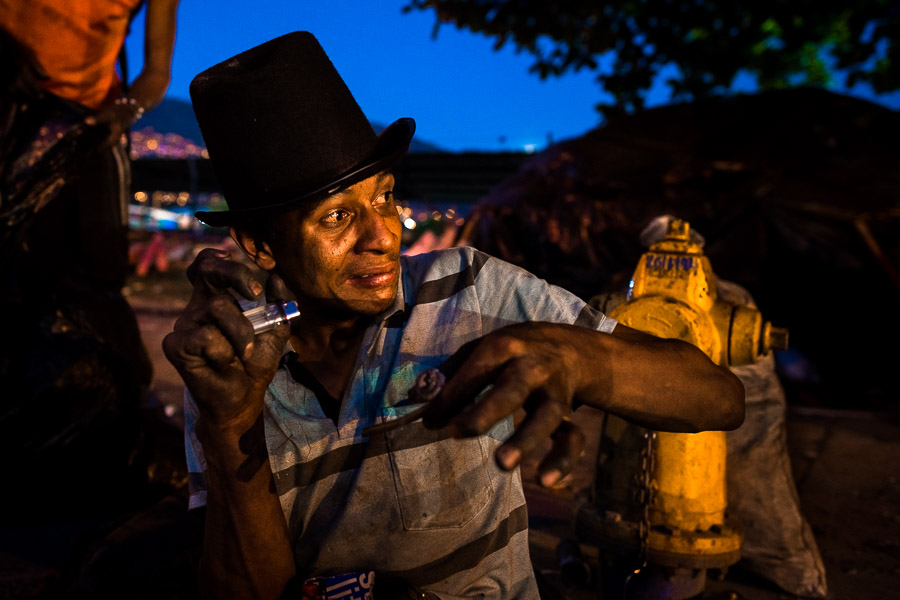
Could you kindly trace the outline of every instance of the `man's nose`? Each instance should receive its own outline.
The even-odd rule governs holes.
[[[392,251],[397,242],[397,235],[388,224],[389,216],[382,215],[373,209],[364,212],[359,223],[359,236],[357,242],[357,252],[372,252],[387,253]]]

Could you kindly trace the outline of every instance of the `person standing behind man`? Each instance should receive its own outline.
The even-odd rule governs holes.
[[[26,238],[27,250],[17,274],[21,293],[36,302],[55,292],[60,279],[76,275],[89,286],[115,295],[122,291],[128,271],[127,209],[130,193],[130,164],[123,135],[145,112],[160,104],[169,86],[174,45],[177,0],[0,0],[0,26],[31,53],[45,76],[39,83],[43,93],[36,108],[25,114],[36,122],[47,125],[46,132],[82,121],[109,129],[100,148],[84,148],[85,156],[78,156],[79,172],[69,177],[59,194],[33,215]],[[118,60],[134,14],[146,4],[144,68],[127,88],[117,71]]]
[[[128,256],[128,206],[131,190],[131,168],[125,133],[143,114],[160,103],[169,87],[179,0],[0,0],[0,30],[3,46],[13,49],[7,56],[21,58],[18,65],[5,64],[5,70],[19,70],[9,79],[31,83],[24,94],[6,81],[0,102],[5,114],[16,116],[2,136],[12,135],[0,171],[5,184],[34,172],[26,187],[36,189],[58,175],[61,184],[21,214],[27,214],[16,237],[5,234],[4,261],[2,272],[4,330],[14,342],[0,355],[0,376],[14,403],[2,405],[3,414],[33,404],[37,419],[52,389],[69,386],[67,393],[57,393],[63,403],[59,426],[66,427],[80,415],[74,390],[81,394],[81,402],[103,404],[102,410],[116,413],[116,401],[133,415],[150,386],[153,370],[133,312],[122,293],[130,268]],[[130,85],[120,73],[122,49],[134,16],[145,8],[145,39],[143,68]],[[69,150],[65,169],[55,172],[44,150],[78,127],[92,132]],[[135,441],[112,428],[114,437],[127,447]],[[74,366],[88,356],[94,365],[89,372]],[[2,198],[4,215],[16,206],[9,196]],[[87,435],[98,449],[104,444],[104,435]],[[106,381],[101,393],[89,379]],[[73,346],[76,333],[89,343]],[[106,454],[115,454],[118,448],[106,448]]]

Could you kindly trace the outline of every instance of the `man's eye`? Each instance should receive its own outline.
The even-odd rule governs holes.
[[[387,191],[378,195],[373,202],[373,205],[377,210],[386,206],[391,206],[393,203],[393,191]]]
[[[321,221],[327,225],[338,225],[342,223],[349,217],[349,213],[344,210],[333,210],[325,215]]]

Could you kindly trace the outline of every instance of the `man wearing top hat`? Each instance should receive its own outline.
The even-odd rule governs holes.
[[[186,383],[186,441],[193,509],[207,511],[199,586],[206,597],[301,597],[302,592],[351,598],[373,589],[376,598],[392,597],[467,598],[536,598],[538,594],[528,552],[527,517],[518,463],[551,437],[554,445],[538,469],[541,483],[549,487],[570,471],[583,447],[583,437],[567,418],[575,402],[606,410],[651,429],[677,431],[736,428],[743,420],[743,389],[739,380],[688,343],[654,338],[618,324],[566,291],[472,248],[455,248],[414,256],[401,256],[401,226],[394,201],[391,165],[406,152],[414,130],[414,120],[403,117],[377,136],[313,35],[302,31],[276,38],[199,73],[190,86],[194,108],[229,210],[196,214],[206,224],[225,227],[250,259],[268,275],[265,290],[247,265],[211,248],[202,252],[187,271],[195,292],[163,346]],[[234,297],[250,303],[292,298],[299,305],[301,317],[257,336]],[[395,421],[423,405],[409,390],[420,373],[439,366],[447,381],[422,418],[396,427],[365,428]],[[351,573],[351,579],[326,578]]]

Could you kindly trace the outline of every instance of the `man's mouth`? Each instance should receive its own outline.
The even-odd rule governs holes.
[[[390,285],[395,282],[397,270],[392,266],[385,267],[378,267],[362,271],[350,277],[348,281],[351,285],[368,288],[376,288]]]

